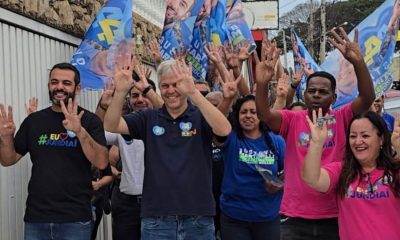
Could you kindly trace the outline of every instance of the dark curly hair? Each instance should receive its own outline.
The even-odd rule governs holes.
[[[239,119],[239,115],[241,106],[245,103],[249,101],[254,101],[255,103],[255,96],[253,95],[248,95],[238,99],[232,108],[233,110],[232,115],[233,113],[233,118],[230,119],[233,129],[236,133],[239,139],[243,139],[244,135],[242,127],[240,126]],[[277,157],[277,152],[272,141],[272,139],[269,134],[270,130],[268,126],[262,121],[260,120],[259,128],[264,137],[268,147]]]
[[[386,123],[381,116],[376,113],[371,111],[367,111],[360,114],[355,115],[350,122],[349,127],[355,120],[364,119],[368,119],[377,131],[377,135],[383,139],[383,143],[377,161],[377,168],[384,170],[384,177],[390,180],[389,185],[396,197],[400,197],[400,189],[399,174],[400,164],[394,161],[393,156],[394,152],[392,148],[391,137],[387,129]],[[349,141],[350,128],[347,131],[346,152],[343,169],[342,170],[339,178],[338,193],[342,199],[344,198],[350,184],[355,181],[358,176],[362,176],[362,167],[352,152]]]

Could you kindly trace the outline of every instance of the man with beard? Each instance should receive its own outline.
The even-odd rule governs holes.
[[[69,63],[61,63],[53,66],[49,75],[48,87],[51,106],[43,110],[32,113],[24,120],[14,138],[16,128],[13,119],[12,107],[8,106],[8,113],[3,104],[0,104],[0,163],[4,166],[10,166],[16,164],[26,153],[30,154],[32,162],[32,173],[28,188],[28,196],[26,210],[24,219],[25,223],[25,240],[32,240],[49,239],[55,236],[61,239],[90,239],[92,221],[91,202],[92,193],[91,174],[91,165],[101,169],[106,168],[108,164],[105,138],[101,120],[94,114],[78,106],[74,96],[80,92],[80,75],[77,69]]]
[[[196,3],[195,4],[195,0],[167,0],[167,8],[165,16],[163,32],[160,41],[161,50],[162,58],[166,60],[173,58],[182,57],[185,53],[186,49],[189,49],[192,37],[192,33],[193,25],[190,26],[184,21],[190,17],[192,9]]]
[[[187,19],[190,15],[190,11],[195,3],[195,0],[168,0],[167,2],[167,6],[165,18],[164,23],[164,31],[169,28],[173,26],[176,22]]]

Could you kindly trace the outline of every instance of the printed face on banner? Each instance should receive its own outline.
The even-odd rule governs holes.
[[[165,25],[170,24],[177,21],[183,20],[189,17],[190,15],[190,11],[193,6],[195,2],[195,0],[168,0],[167,3],[167,7],[165,19]]]

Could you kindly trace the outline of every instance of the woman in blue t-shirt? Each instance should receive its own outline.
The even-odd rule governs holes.
[[[252,94],[239,99],[233,107],[233,130],[227,138],[223,145],[224,175],[222,187],[222,194],[220,200],[221,212],[221,233],[222,239],[230,240],[232,239],[249,240],[280,239],[280,224],[279,209],[282,196],[282,182],[276,179],[278,172],[283,169],[283,164],[285,144],[282,138],[272,133],[265,124],[258,119],[256,109],[255,98]],[[263,170],[263,175],[259,172]]]

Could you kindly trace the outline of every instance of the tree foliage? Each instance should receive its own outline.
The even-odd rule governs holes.
[[[351,31],[356,26],[384,2],[384,0],[350,0],[345,2],[328,2],[326,8],[326,27],[327,31],[345,22],[349,23],[343,27],[347,32]],[[310,13],[307,14],[307,11],[310,12],[311,6],[310,4],[300,4],[291,11],[284,15],[280,20],[280,26],[285,32],[286,36],[289,36],[290,28],[292,26],[306,47],[307,48],[313,48],[314,52],[314,59],[319,62],[318,56],[319,56],[321,29],[321,14],[319,5],[314,4],[314,10],[313,15],[314,17],[313,42],[308,42],[309,29],[310,23]],[[279,47],[283,46],[281,31],[275,39]],[[288,50],[291,49],[291,44],[288,40]],[[327,51],[330,51],[331,46],[327,44]]]

